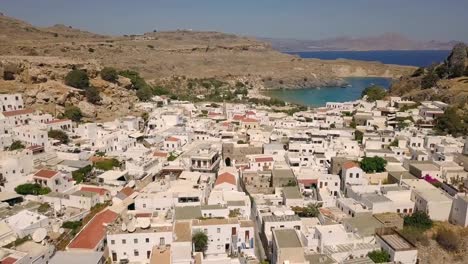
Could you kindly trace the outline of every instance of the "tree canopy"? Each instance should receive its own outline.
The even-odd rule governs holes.
[[[95,104],[101,101],[102,98],[101,97],[98,90],[94,87],[91,86],[91,87],[86,88],[85,95],[87,99],[87,101],[93,104]]]
[[[60,141],[60,143],[65,144],[69,143],[69,138],[67,134],[64,131],[60,130],[50,130],[48,133],[48,137],[55,139]]]
[[[205,252],[208,246],[208,237],[205,233],[201,231],[197,231],[192,237],[192,242],[194,245],[196,253],[197,252]]]
[[[386,263],[390,261],[390,256],[386,251],[380,250],[375,250],[373,251],[368,253],[368,257],[375,263]]]
[[[376,157],[364,157],[360,163],[360,165],[361,169],[367,173],[375,173],[384,172],[387,161],[384,159],[380,157],[374,156]]]
[[[432,227],[433,223],[432,221],[426,213],[422,211],[416,211],[411,215],[405,216],[404,219],[404,225],[407,226],[416,228],[424,230],[430,229]]]
[[[88,87],[89,87],[89,78],[85,70],[78,70],[76,69],[71,71],[66,75],[65,80],[65,84],[66,84],[75,88],[84,89]]]
[[[63,116],[75,122],[80,122],[83,116],[82,112],[80,108],[75,106],[66,106],[65,109]]]
[[[373,102],[377,100],[383,100],[387,93],[385,89],[383,87],[375,85],[373,85],[371,86],[366,88],[362,91],[361,95],[362,97],[367,96],[367,101],[369,102]]]
[[[11,151],[20,149],[24,149],[25,148],[24,144],[20,141],[16,140],[18,141],[15,141],[10,145],[9,150]]]
[[[37,184],[30,183],[26,183],[26,184],[19,185],[15,188],[15,192],[22,195],[43,195],[47,194],[51,192],[50,188],[46,187],[42,187],[41,185]]]
[[[468,115],[467,111],[464,111],[454,106],[447,108],[444,112],[444,114],[436,119],[435,130],[441,133],[446,134],[450,134],[456,137],[466,135],[468,134]]]

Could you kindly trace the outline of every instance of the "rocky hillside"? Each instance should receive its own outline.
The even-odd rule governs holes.
[[[428,100],[440,100],[450,104],[455,104],[464,107],[468,105],[468,47],[464,44],[457,44],[453,49],[449,57],[443,62],[424,68],[417,69],[412,75],[400,78],[399,81],[394,82],[390,90],[390,94],[401,96],[417,101]]]
[[[0,59],[0,75],[4,77],[0,82],[0,93],[14,93],[19,92],[23,94],[26,105],[48,112],[58,114],[63,112],[66,105],[74,105],[79,107],[87,119],[110,120],[117,116],[121,116],[132,114],[133,105],[138,101],[129,79],[120,76],[118,80],[114,83],[108,82],[101,79],[98,74],[102,67],[96,61],[76,60],[72,60],[64,58],[32,56],[28,57],[22,56],[2,56]],[[73,69],[85,69],[90,79],[91,86],[96,88],[99,92],[101,99],[98,103],[89,103],[86,99],[85,90],[74,88],[65,84],[64,81],[65,76]]]

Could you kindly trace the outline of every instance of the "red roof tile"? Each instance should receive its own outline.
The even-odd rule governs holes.
[[[253,123],[254,122],[258,122],[258,120],[256,119],[248,118],[244,118],[240,121],[244,122]]]
[[[244,119],[244,116],[242,115],[234,115],[232,119],[236,121],[240,121]]]
[[[93,187],[81,187],[81,189],[79,190],[83,191],[96,193],[102,196],[103,195],[104,195],[110,191],[108,190],[103,188]]]
[[[218,185],[224,183],[229,183],[233,185],[236,185],[236,180],[234,175],[230,173],[226,172],[218,176],[217,181],[216,179],[215,185]]]
[[[355,167],[359,167],[359,166],[356,162],[352,161],[348,161],[344,163],[343,164],[343,168],[348,169]]]
[[[118,216],[118,214],[107,209],[102,212],[96,215],[84,228],[71,242],[68,246],[68,248],[81,249],[89,249],[94,250],[98,245],[104,238],[106,233],[106,229],[104,225],[113,222]]]
[[[132,188],[128,187],[124,187],[121,191],[120,189],[120,193],[122,193],[126,195],[128,197],[134,193],[134,190]]]
[[[252,111],[248,111],[247,110],[246,115],[256,115],[256,113]]]
[[[10,257],[8,257],[0,261],[1,264],[11,264],[16,263],[17,259]]]
[[[2,113],[5,117],[9,117],[13,116],[22,115],[30,114],[34,113],[34,110],[32,109],[22,109],[20,110],[6,111]]]
[[[57,174],[59,173],[56,171],[44,169],[43,169],[39,171],[34,174],[35,178],[36,177],[46,178],[49,179],[53,177]]]
[[[273,157],[257,157],[259,158],[255,158],[255,162],[272,162],[274,161]]]
[[[173,136],[169,137],[165,140],[168,141],[172,141],[177,142],[175,141],[180,141],[180,139],[175,137],[171,137]]]
[[[153,156],[158,157],[168,157],[168,153],[167,152],[163,152],[157,151],[153,153]]]

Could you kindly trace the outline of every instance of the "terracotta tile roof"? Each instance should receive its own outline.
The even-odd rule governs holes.
[[[250,111],[250,110],[246,112],[246,115],[256,115],[256,113],[252,111]]]
[[[245,122],[250,122],[248,123],[257,122],[259,121],[257,119],[249,118],[244,118],[240,121]]]
[[[169,137],[165,140],[168,141],[172,141],[177,142],[175,141],[180,141],[180,139],[175,137],[171,137],[173,136]]]
[[[8,257],[0,261],[1,264],[11,264],[16,263],[17,259],[10,257]]]
[[[110,191],[108,190],[103,188],[93,187],[81,187],[81,189],[79,190],[83,191],[96,193],[102,196],[103,195],[104,195]]]
[[[343,164],[343,168],[348,169],[355,167],[359,167],[359,166],[356,162],[352,161],[348,161],[344,163]]]
[[[274,161],[273,157],[258,157],[260,158],[255,158],[255,162],[272,162]]]
[[[153,153],[153,156],[158,157],[168,157],[168,153],[166,152],[157,151]]]
[[[224,183],[228,183],[234,185],[236,185],[236,180],[234,175],[230,173],[226,172],[218,176],[217,181],[216,179],[215,185],[218,185]]]
[[[120,193],[122,193],[128,197],[132,195],[134,192],[134,190],[132,188],[128,187],[124,187],[121,191],[120,189]]]
[[[56,171],[44,169],[43,169],[39,171],[34,174],[35,177],[45,178],[49,179],[53,177],[57,174],[59,173]]]
[[[6,117],[10,117],[12,116],[23,115],[35,113],[33,109],[20,109],[22,110],[19,110],[7,111],[1,113]]]
[[[135,216],[138,217],[152,217],[152,213],[136,213]]]
[[[236,121],[240,121],[244,119],[245,117],[242,115],[234,115],[232,119]]]
[[[47,124],[51,124],[65,122],[71,121],[68,119],[55,119],[53,120],[52,120],[48,122],[44,123]]]
[[[98,245],[104,238],[106,233],[106,229],[104,225],[113,222],[118,216],[118,214],[107,209],[102,212],[96,215],[84,228],[71,242],[68,246],[68,248],[81,249],[89,249],[94,250]]]

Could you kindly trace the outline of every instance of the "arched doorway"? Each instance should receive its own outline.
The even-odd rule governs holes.
[[[231,160],[228,156],[225,160],[225,165],[228,167],[233,166],[231,164]]]

